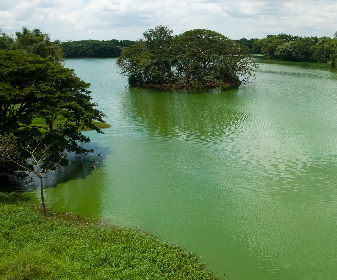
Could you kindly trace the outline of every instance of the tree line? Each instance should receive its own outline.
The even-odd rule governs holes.
[[[136,42],[129,40],[118,40],[114,39],[105,41],[95,40],[90,40],[72,41],[62,42],[58,40],[51,42],[48,34],[42,33],[38,28],[31,31],[24,27],[23,27],[22,32],[16,32],[16,38],[0,31],[0,49],[9,49],[14,50],[23,49],[31,53],[38,54],[43,57],[56,61],[60,61],[64,58],[103,57],[118,57],[124,48],[129,47]]]
[[[11,50],[24,49],[48,59],[59,61],[65,58],[97,57],[119,57],[123,50],[139,42],[128,40],[118,40],[114,39],[105,41],[95,40],[88,40],[61,42],[58,40],[50,42],[48,34],[43,34],[37,29],[30,31],[23,27],[23,32],[16,32],[16,40],[12,37],[0,32],[0,49],[13,49]],[[307,37],[295,36],[287,34],[269,35],[262,39],[254,38],[249,39],[243,38],[234,41],[249,48],[251,54],[262,54],[265,59],[302,62],[312,62],[331,63],[332,67],[337,68],[337,31],[333,38],[327,37]],[[33,33],[38,32],[35,36],[27,36],[29,32]],[[40,37],[44,39],[36,39]]]
[[[75,41],[61,42],[57,41],[54,43],[60,43],[65,58],[73,58],[94,57],[119,57],[124,47],[128,47],[136,42],[129,40],[119,40],[113,39],[108,41],[90,40]]]
[[[337,32],[333,38],[327,37],[304,37],[285,34],[273,35],[267,35],[267,37],[262,39],[251,39],[254,40],[251,49],[252,53],[263,55],[265,59],[272,60],[292,61],[299,62],[312,62],[331,63],[333,68],[337,69]]]

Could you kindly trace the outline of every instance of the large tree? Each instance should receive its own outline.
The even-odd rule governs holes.
[[[159,26],[144,33],[144,38],[140,40],[134,45],[124,49],[117,62],[123,74],[128,77],[130,86],[149,87],[178,88],[190,88],[219,87],[224,89],[226,85],[237,85],[246,80],[252,73],[255,68],[255,64],[252,60],[249,48],[227,38],[217,32],[201,29],[189,31],[177,36],[172,36],[172,30],[164,26]]]
[[[127,76],[129,80],[129,84],[132,86],[145,86],[150,84],[153,85],[164,85],[172,75],[171,67],[172,63],[172,51],[173,41],[172,30],[164,26],[158,26],[154,29],[151,29],[143,33],[144,38],[136,42],[137,43],[124,49],[117,61],[117,63],[121,70],[123,75]]]
[[[80,146],[79,142],[88,142],[91,140],[81,133],[81,128],[89,128],[101,132],[94,121],[103,122],[103,113],[95,108],[96,104],[92,103],[88,84],[83,81],[75,75],[73,70],[68,69],[59,64],[21,50],[16,51],[0,50],[0,136],[14,134],[19,143],[26,143],[36,139],[48,146],[48,153],[43,157],[43,162],[46,167],[52,167],[59,157],[60,152],[90,152]],[[30,156],[22,151],[22,159]]]
[[[24,50],[30,53],[32,53],[52,61],[60,63],[63,59],[63,52],[61,46],[59,42],[51,42],[50,39],[49,34],[40,32],[40,29],[34,29],[31,31],[24,27],[23,27],[21,32],[16,32],[16,38],[13,38],[4,33],[1,33],[0,42],[0,49],[17,50]]]

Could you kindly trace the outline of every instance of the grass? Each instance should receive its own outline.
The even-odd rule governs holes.
[[[217,279],[204,265],[199,263],[197,258],[194,254],[184,251],[182,248],[165,243],[148,234],[130,229],[117,228],[95,219],[53,212],[49,210],[46,218],[42,215],[40,206],[34,204],[22,195],[17,193],[0,193],[0,279],[26,279]]]

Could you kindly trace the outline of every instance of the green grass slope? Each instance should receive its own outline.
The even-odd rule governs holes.
[[[47,219],[43,216],[38,206],[32,203],[19,193],[0,193],[0,279],[141,279],[217,279],[214,275],[198,262],[198,258],[193,254],[186,252],[182,248],[165,243],[150,235],[129,229],[117,228],[93,219],[64,214],[49,213]]]

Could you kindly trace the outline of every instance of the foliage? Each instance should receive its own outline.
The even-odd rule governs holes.
[[[322,62],[327,62],[330,60],[332,60],[333,56],[337,54],[337,38],[332,39],[329,37],[321,37],[317,42],[312,48],[313,53],[312,55],[312,59],[313,61]]]
[[[151,68],[151,64],[150,53],[146,45],[143,41],[139,41],[134,45],[130,46],[123,51],[122,58],[120,57],[117,61],[119,67],[121,68],[122,74],[128,76],[129,84],[132,86],[139,86],[144,81],[150,78]]]
[[[21,32],[16,32],[16,39],[14,39],[4,33],[2,35],[0,38],[0,49],[17,50],[24,50],[30,53],[35,54],[39,56],[55,62],[61,62],[63,59],[63,53],[60,44],[51,42],[48,34],[42,33],[39,29],[35,29],[31,31],[24,27],[23,27]]]
[[[23,50],[35,54],[52,61],[59,62],[63,61],[63,56],[67,58],[94,57],[118,57],[122,51],[122,49],[135,43],[134,41],[126,40],[120,40],[113,39],[108,41],[90,40],[61,42],[58,40],[51,42],[48,34],[44,33],[37,29],[30,31],[27,28],[23,27],[21,32],[16,32],[16,39],[13,38],[4,33],[0,32],[0,49],[15,50]]]
[[[239,76],[243,76],[250,73],[251,68],[250,64],[252,63],[248,58],[250,53],[249,48],[237,43],[218,33],[210,30],[196,29],[197,30],[188,31],[175,38],[176,51],[177,55],[177,60],[175,64],[179,78],[184,80],[188,84],[200,82],[204,85],[216,85],[221,82],[235,85],[240,84]]]
[[[17,137],[18,144],[27,143],[35,139],[41,141],[49,147],[48,155],[44,157],[43,162],[50,169],[58,160],[60,152],[90,152],[80,146],[78,142],[88,142],[91,140],[82,134],[79,128],[85,127],[102,132],[93,121],[103,122],[103,113],[95,108],[96,104],[91,102],[90,92],[88,89],[89,85],[78,78],[73,71],[58,64],[20,50],[16,51],[0,50],[0,136],[3,137],[11,133]],[[45,124],[43,129],[33,121],[40,117]],[[20,151],[22,158],[28,158],[28,155]],[[60,118],[62,119],[62,124],[55,121]]]
[[[253,45],[255,41],[260,40],[257,38],[253,38],[249,39],[245,38],[242,38],[238,40],[235,40],[236,42],[246,46],[249,48],[252,53],[256,53],[253,50]]]
[[[312,61],[313,51],[313,47],[317,42],[317,37],[300,37],[295,40],[286,42],[280,45],[279,45],[274,54],[274,57],[280,60],[297,61],[301,62],[306,61]]]
[[[46,219],[36,210],[36,206],[32,204],[23,197],[15,193],[8,194],[0,193],[0,279],[7,279],[217,279],[214,275],[198,262],[198,258],[194,254],[184,251],[182,248],[165,243],[145,233],[129,229],[112,227],[101,221],[67,214],[50,213]]]
[[[256,40],[253,44],[253,53],[258,54],[262,54],[264,55],[266,59],[274,59],[274,54],[277,48],[281,45],[286,42],[294,41],[294,37],[290,35],[284,34],[280,34],[278,35],[267,35],[267,37],[263,39]]]
[[[136,42],[136,44],[124,49],[117,61],[117,63],[120,68],[122,73],[128,77],[130,86],[142,86],[150,84],[163,84],[167,80],[165,77],[171,74],[171,66],[170,59],[171,61],[172,38],[172,31],[163,26],[159,26],[154,30],[151,29],[143,34],[145,38]]]
[[[281,38],[267,38],[267,40],[262,46],[261,50],[264,55],[266,59],[271,59],[275,57],[276,50],[286,41]]]
[[[319,39],[316,37],[299,37],[295,42],[296,52],[297,50],[296,58],[294,58],[298,61],[312,61],[313,48]]]
[[[274,57],[280,60],[289,61],[290,61],[294,60],[297,55],[296,44],[295,46],[295,41],[289,41],[291,42],[286,42],[278,46],[276,50],[275,49]],[[268,55],[267,58],[269,57]]]
[[[149,87],[176,88],[193,88],[216,87],[226,88],[226,85],[236,85],[246,81],[248,77],[252,75],[255,65],[252,60],[249,48],[227,38],[219,33],[213,31],[201,29],[192,30],[176,36],[172,36],[172,30],[164,26],[158,26],[154,29],[151,29],[143,34],[144,38],[136,42],[136,44],[124,49],[117,61],[122,73],[128,77],[130,86]]]
[[[90,40],[74,41],[62,42],[61,45],[65,58],[95,57],[118,57],[124,47],[127,47],[135,43],[133,41],[125,40],[120,41],[113,39],[108,41]]]
[[[4,134],[6,135],[1,135],[0,140],[0,166],[8,166],[8,164],[10,161],[5,155],[4,157],[5,153],[6,153],[14,157],[16,157],[20,154],[18,151],[17,145],[16,141],[13,141],[13,138],[15,138],[15,136],[11,134],[10,135]]]
[[[10,36],[9,36],[5,33],[1,32],[1,29],[0,32],[0,49],[10,49],[11,45],[14,43],[14,39]]]
[[[151,66],[151,83],[156,84],[160,84],[164,85],[166,80],[171,78],[172,76],[171,66],[172,58],[171,56],[172,44],[174,44],[172,34],[174,32],[167,27],[163,26],[158,26],[154,29],[155,30],[151,29],[143,33],[144,39],[145,44],[150,54]]]
[[[272,59],[289,61],[310,62],[331,62],[332,67],[335,67],[335,58],[337,54],[337,38],[321,37],[323,38],[311,37],[302,37],[283,34],[277,35],[269,35],[265,38],[255,41],[253,45],[253,52],[263,54],[265,59]]]

